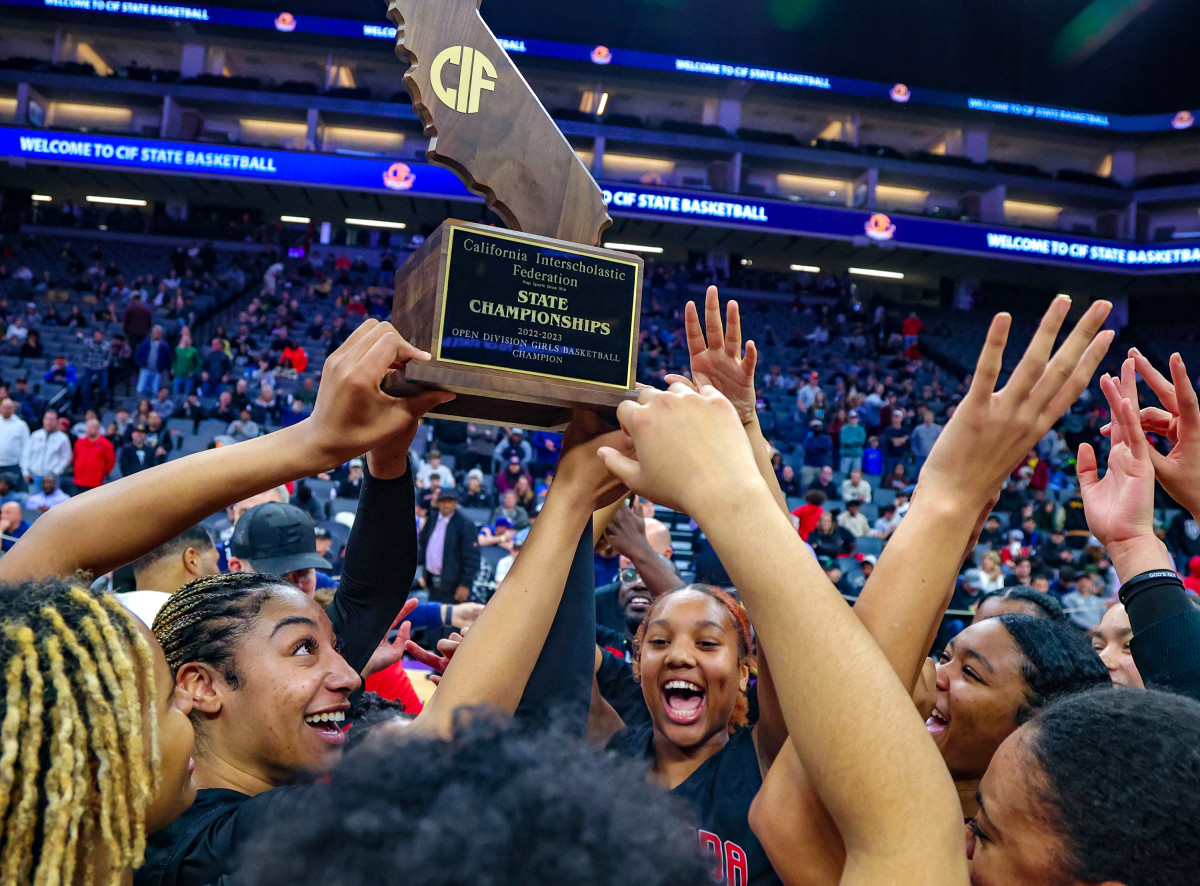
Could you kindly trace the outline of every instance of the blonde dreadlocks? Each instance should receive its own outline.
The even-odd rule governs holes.
[[[152,652],[130,615],[113,598],[62,582],[48,581],[0,588],[0,669],[5,679],[0,727],[0,886],[70,886],[76,879],[76,863],[83,861],[85,882],[95,882],[94,847],[101,842],[108,854],[110,885],[119,883],[123,871],[141,864],[145,848],[145,811],[156,794],[159,778],[157,717],[149,716],[149,734],[143,734],[143,711],[155,709]]]

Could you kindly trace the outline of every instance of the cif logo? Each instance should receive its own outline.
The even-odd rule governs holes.
[[[295,30],[297,22],[293,14],[286,12],[281,12],[275,19],[274,24],[275,28],[281,32],[289,33]]]
[[[905,103],[909,101],[911,97],[911,91],[904,83],[897,83],[890,89],[890,98],[894,101],[900,103]]]
[[[494,91],[498,74],[492,62],[482,53],[469,46],[449,46],[435,56],[431,68],[431,77],[433,89],[437,97],[448,107],[461,113],[473,114],[479,111],[480,95],[483,90]],[[446,65],[451,65],[459,68],[458,86],[454,88],[446,86],[443,78]]]
[[[597,45],[592,51],[590,57],[592,62],[599,65],[606,65],[612,62],[612,57],[611,50],[607,47],[603,45]]]
[[[1189,128],[1195,123],[1195,118],[1192,112],[1184,110],[1177,113],[1174,117],[1172,123],[1172,127],[1177,130],[1181,130]]]
[[[383,180],[386,188],[397,191],[404,191],[410,189],[415,181],[415,175],[407,164],[400,162],[395,162],[384,173]]]
[[[871,240],[882,241],[892,240],[896,231],[896,226],[885,213],[875,213],[865,223],[865,233]]]

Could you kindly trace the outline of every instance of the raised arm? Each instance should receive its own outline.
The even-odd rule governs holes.
[[[717,287],[710,285],[706,291],[703,329],[695,302],[689,301],[685,308],[685,326],[690,359],[690,379],[677,375],[666,375],[667,384],[682,382],[696,389],[704,385],[712,385],[734,406],[751,446],[759,473],[785,516],[791,516],[771,463],[772,447],[763,434],[758,416],[755,380],[757,349],[752,339],[743,343],[739,304],[734,300],[727,301],[725,322],[723,327]]]
[[[988,331],[969,390],[940,435],[920,474],[917,489],[907,514],[892,535],[854,608],[869,630],[908,689],[914,687],[932,638],[947,606],[974,527],[1008,475],[1085,389],[1113,338],[1113,332],[1100,330],[1112,306],[1101,300],[1090,306],[1057,352],[1053,345],[1070,308],[1070,299],[1062,295],[1052,302],[1023,356],[1003,388],[996,390],[1012,318],[1005,314],[997,315]]]
[[[606,448],[600,453],[613,471],[633,488],[696,518],[728,568],[761,638],[769,649],[781,707],[791,730],[789,737],[848,849],[844,884],[889,884],[901,881],[961,886],[967,879],[960,813],[952,782],[908,695],[886,658],[806,551],[759,473],[735,409],[711,386],[695,392],[678,383],[667,393],[643,390],[637,403],[623,403],[617,414],[634,441],[636,459]],[[850,731],[830,713],[850,697],[864,714]]]
[[[1130,349],[1129,356],[1133,358],[1135,370],[1148,384],[1162,404],[1162,408],[1147,407],[1140,410],[1141,426],[1146,431],[1167,437],[1172,445],[1170,452],[1165,455],[1150,447],[1147,454],[1153,466],[1156,478],[1166,492],[1196,519],[1200,513],[1200,404],[1182,357],[1177,353],[1172,354],[1169,363],[1170,381],[1136,349]],[[1123,396],[1129,397],[1123,386]]]
[[[620,430],[603,433],[596,415],[578,412],[564,439],[563,448],[553,486],[517,560],[492,599],[478,617],[448,667],[436,693],[409,730],[442,735],[450,734],[455,710],[464,705],[488,705],[510,713],[515,712],[557,614],[576,553],[593,512],[619,498],[626,491],[595,455],[602,443],[629,451],[628,439]]]
[[[1083,390],[1112,338],[1099,330],[1110,306],[1103,302],[1092,306],[1057,353],[1052,355],[1054,341],[1069,309],[1069,299],[1059,298],[1051,305],[1024,356],[1004,388],[995,392],[1011,322],[1007,314],[996,316],[990,328],[968,393],[943,431],[922,471],[914,500],[885,549],[853,609],[911,692],[953,591],[957,572],[1004,478]],[[765,780],[760,799],[752,811],[752,825],[788,886],[837,882],[844,847],[828,837],[828,814],[810,804],[816,797],[793,750],[786,746]],[[764,807],[772,798],[794,796],[802,812],[789,818],[769,815]]]
[[[671,561],[654,549],[647,538],[645,519],[622,501],[612,516],[604,535],[616,553],[626,556],[637,570],[651,594],[658,596],[681,586],[683,582],[678,572]]]
[[[1166,547],[1153,533],[1154,468],[1151,455],[1153,451],[1144,436],[1145,409],[1139,422],[1134,358],[1124,361],[1120,385],[1105,375],[1100,384],[1112,410],[1111,445],[1105,477],[1099,478],[1095,452],[1085,443],[1078,452],[1078,472],[1088,526],[1104,546],[1122,582],[1120,597],[1125,606],[1134,634],[1130,645],[1138,670],[1147,686],[1156,686],[1200,699],[1200,613],[1193,607],[1178,576],[1171,569]],[[1180,425],[1188,425],[1200,420],[1193,391],[1179,360],[1176,385],[1180,390]]]
[[[792,518],[771,462],[772,447],[763,434],[758,416],[755,383],[757,352],[754,341],[746,341],[744,347],[739,304],[734,300],[728,301],[723,325],[717,287],[711,286],[706,289],[703,330],[695,303],[689,301],[685,308],[685,324],[690,360],[691,381],[675,374],[667,376],[668,383],[683,383],[695,390],[704,385],[712,385],[734,406],[751,448],[757,471],[781,511],[790,522]],[[766,771],[787,740],[787,727],[774,694],[774,686],[766,662],[766,648],[760,639],[760,670],[757,688],[760,718],[756,724],[755,737],[761,767]]]
[[[405,603],[417,567],[417,539],[414,519],[414,492],[407,454],[417,426],[415,421],[400,434],[369,452],[355,520],[346,547],[345,561],[336,595],[327,608],[335,633],[342,643],[343,658],[361,674],[381,641],[385,638],[396,614]]]
[[[312,415],[300,423],[259,438],[195,454],[139,472],[73,498],[47,512],[0,561],[0,580],[13,581],[50,575],[67,576],[79,571],[101,574],[133,560],[232,503],[293,480],[330,469],[400,434],[426,411],[452,396],[433,391],[402,401],[384,394],[380,386],[388,372],[412,359],[429,359],[429,355],[411,346],[390,325],[368,320],[326,361],[322,383]]]

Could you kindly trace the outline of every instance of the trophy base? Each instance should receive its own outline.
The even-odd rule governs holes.
[[[505,374],[469,368],[464,369],[435,364],[431,361],[410,364],[389,374],[383,385],[384,393],[403,398],[425,390],[441,390],[456,393],[456,399],[429,411],[432,417],[485,424],[561,432],[568,425],[575,409],[587,409],[611,415],[622,400],[636,398],[636,391],[607,393],[589,392],[584,396],[569,384],[551,385],[540,379],[532,385],[520,378]]]
[[[562,431],[576,408],[611,414],[622,401],[637,396],[633,385],[643,265],[639,257],[450,219],[437,228],[397,272],[392,324],[414,345],[432,354],[432,361],[411,362],[388,376],[382,390],[397,398],[432,389],[454,392],[456,399],[430,412],[435,417],[540,430]],[[562,274],[546,275],[544,256],[566,268]]]

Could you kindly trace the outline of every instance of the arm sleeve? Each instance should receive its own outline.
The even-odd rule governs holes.
[[[579,736],[585,737],[594,671],[596,626],[592,523],[590,519],[578,543],[559,607],[515,715],[521,719],[533,722],[544,722],[549,715],[559,719]]]
[[[481,556],[478,544],[478,535],[473,523],[464,517],[464,526],[461,538],[460,572],[457,584],[471,588],[478,574]]]
[[[1200,700],[1200,613],[1193,606],[1177,574],[1168,570],[1156,570],[1138,575],[1122,586],[1119,597],[1125,605],[1134,635],[1130,646],[1138,669],[1146,685],[1166,689]]]
[[[345,562],[338,591],[327,610],[336,635],[341,639],[345,660],[360,673],[407,598],[415,574],[417,545],[414,519],[414,496],[411,465],[404,476],[390,480],[378,480],[365,473],[356,517],[347,544]]]
[[[596,681],[601,695],[613,708],[628,727],[651,723],[651,720],[640,685],[634,679],[631,665],[622,658],[606,650],[602,654],[602,663],[596,675]]]

